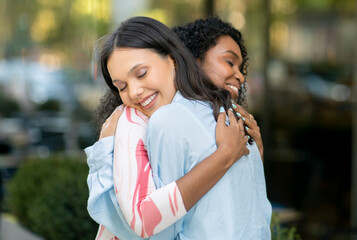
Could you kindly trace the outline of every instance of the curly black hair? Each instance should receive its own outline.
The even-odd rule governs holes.
[[[240,70],[244,77],[246,78],[248,65],[248,56],[247,52],[241,32],[236,29],[228,22],[224,22],[216,16],[205,19],[200,19],[182,26],[174,27],[172,30],[179,38],[190,51],[194,56],[197,59],[203,60],[208,50],[216,45],[219,38],[223,36],[230,36],[238,45],[241,51],[242,56],[243,60],[241,65]],[[237,103],[247,108],[246,93],[246,87],[243,83],[239,91],[239,97]]]
[[[112,113],[115,109],[117,107],[123,103],[118,93],[116,93],[110,89],[109,88],[101,98],[97,107],[95,108],[93,116],[92,123],[94,124],[98,137],[101,130],[102,126],[106,120]]]

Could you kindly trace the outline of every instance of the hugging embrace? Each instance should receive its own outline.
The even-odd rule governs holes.
[[[90,170],[88,177],[89,192],[88,213],[100,225],[96,239],[179,239],[183,240],[202,239],[270,239],[271,205],[267,198],[263,164],[263,145],[258,125],[253,116],[242,107],[245,103],[245,80],[247,64],[247,53],[240,32],[228,24],[215,17],[197,21],[171,30],[159,21],[145,17],[132,17],[107,37],[100,54],[100,65],[105,80],[110,90],[103,97],[98,108],[97,117],[102,124],[99,140],[92,146],[85,149]]]

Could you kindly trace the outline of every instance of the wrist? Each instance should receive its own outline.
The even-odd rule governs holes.
[[[234,153],[233,155],[231,147],[224,145],[220,145],[217,147],[216,154],[220,157],[216,158],[218,159],[223,163],[226,168],[230,168],[234,163],[236,159],[235,158]]]

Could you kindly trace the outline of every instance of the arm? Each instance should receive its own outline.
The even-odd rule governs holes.
[[[248,152],[244,135],[242,120],[238,123],[230,110],[229,113],[231,123],[229,127],[225,125],[225,114],[220,114],[217,126],[216,134],[218,150],[208,157],[191,170],[188,174],[173,182],[156,190],[152,177],[151,167],[149,161],[146,150],[144,146],[146,131],[146,118],[139,112],[133,109],[127,108],[118,123],[115,137],[114,158],[113,168],[114,170],[114,181],[117,199],[127,221],[130,226],[136,233],[142,237],[147,237],[157,233],[165,229],[185,215],[188,210],[207,192],[212,188],[233,164],[235,161]]]
[[[113,165],[114,133],[106,135],[109,131],[115,131],[116,122],[122,112],[119,108],[111,115],[110,119],[103,124],[102,129],[104,135],[101,133],[102,138],[93,145],[85,149],[85,152],[87,156],[87,161],[89,168],[89,173],[87,179],[89,190],[89,196],[87,206],[88,212],[94,221],[95,221],[101,225],[97,234],[97,240],[112,240],[111,233],[121,239],[133,239],[137,240],[142,239],[135,234],[127,223],[117,202],[114,190],[113,175]],[[110,126],[112,120],[115,124],[112,130]]]
[[[147,165],[146,174],[138,174],[137,168],[131,168],[123,167],[126,163],[114,163],[114,176],[116,192],[116,196],[126,219],[131,228],[136,231],[139,235],[146,236],[153,234],[155,229],[155,233],[164,229],[180,218],[186,213],[186,209],[190,209],[224,174],[237,158],[249,152],[245,146],[246,141],[243,137],[242,128],[242,123],[240,123],[241,138],[236,136],[237,126],[232,123],[230,127],[226,127],[223,120],[225,115],[221,114],[217,128],[217,140],[218,150],[192,170],[190,174],[160,189],[156,190],[151,177],[151,170],[146,158],[141,158],[143,166]],[[99,200],[95,201],[89,201],[88,208],[90,213],[99,209],[103,209],[100,219],[93,214],[91,215],[96,221],[105,225],[110,223],[113,230],[114,224],[110,221],[103,221],[110,214],[105,214],[105,210],[113,215],[115,211],[108,211],[108,203],[104,207],[105,201],[101,201],[104,204],[93,204],[100,202]],[[114,112],[111,117],[103,126],[101,136],[108,136],[113,134],[107,133],[115,131],[115,127],[111,127],[120,114]],[[136,193],[132,191],[126,192],[122,187],[129,186],[131,183],[135,183],[132,189],[136,189]],[[125,128],[126,124],[118,124],[118,126],[123,126],[124,130],[117,129],[118,134],[115,136],[124,136]],[[121,153],[125,154],[129,147],[121,145],[123,150],[116,149],[116,153]],[[110,191],[103,191],[97,195],[99,195],[98,199],[108,196]],[[141,130],[142,137],[145,137],[145,130],[137,124],[131,124]],[[98,170],[99,176],[102,175],[110,177],[110,170],[106,174],[100,174],[105,168]],[[160,224],[157,217],[163,212]],[[160,211],[154,211],[153,205],[154,203]],[[145,225],[145,222],[150,223],[154,223],[149,230],[150,226]],[[110,151],[105,156],[111,159]],[[142,235],[144,229],[150,233]],[[135,170],[132,172],[128,175],[128,169]],[[119,204],[112,199],[114,206]],[[135,159],[127,163],[136,163]],[[139,183],[143,182],[147,181],[147,185]],[[99,157],[99,153],[92,157]],[[104,160],[101,160],[97,163],[101,164]],[[123,143],[130,143],[127,141],[121,141]],[[212,172],[218,173],[212,176]],[[231,148],[236,151],[230,152]],[[129,159],[119,157],[118,159]],[[116,140],[116,144],[121,140]],[[91,181],[95,183],[100,181]],[[137,198],[133,199],[135,194]],[[109,167],[110,161],[107,162]],[[98,174],[91,174],[97,176]]]

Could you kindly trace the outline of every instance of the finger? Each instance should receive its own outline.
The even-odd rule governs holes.
[[[240,118],[238,121],[239,128],[243,131],[244,127],[242,118],[241,120]]]
[[[124,108],[121,104],[120,106],[115,109],[112,113],[108,119],[110,122],[117,121],[123,112]]]
[[[247,118],[249,118],[250,114],[247,110],[242,107],[243,106],[238,105],[237,109],[238,107],[238,112],[239,112],[244,116]]]
[[[125,106],[126,105],[122,104],[116,108],[120,111],[123,111]]]
[[[230,124],[234,124],[235,123],[236,125],[237,121],[237,120],[235,116],[234,115],[233,110],[230,109],[228,112],[228,116]]]
[[[253,138],[256,139],[258,136],[259,135],[257,131],[253,130],[248,128],[249,129],[246,129],[248,134]]]
[[[243,118],[246,120],[244,121],[247,126],[251,129],[259,131],[259,128],[256,121],[254,119],[252,120],[247,118]]]
[[[122,114],[124,111],[125,106],[121,105],[115,109],[115,114],[118,119]]]
[[[218,114],[217,123],[218,124],[225,124],[226,118],[226,113],[223,107],[220,108],[220,113]]]
[[[249,155],[250,152],[248,148],[246,146],[243,153],[245,155]]]

